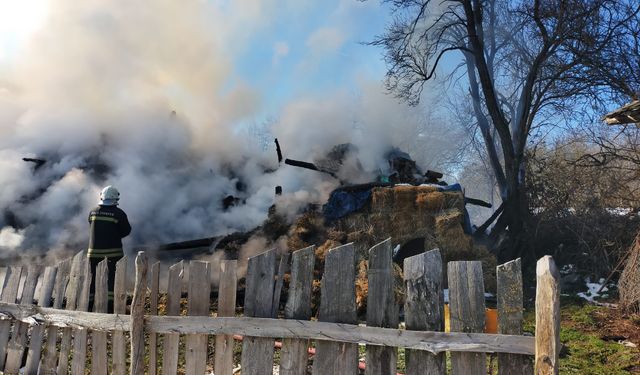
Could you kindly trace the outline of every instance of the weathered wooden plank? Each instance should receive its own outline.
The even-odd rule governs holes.
[[[313,273],[315,261],[315,247],[311,246],[294,252],[292,256],[292,260],[291,275],[288,294],[288,298],[285,308],[285,318],[292,319],[307,320],[311,318],[311,297],[313,277]],[[291,375],[306,374],[307,368],[309,340],[305,339],[290,339],[288,338],[283,340],[280,363],[280,375]]]
[[[536,274],[537,279],[536,294],[536,303],[535,356],[535,375],[543,375],[558,374],[559,368],[560,334],[560,286],[559,282],[560,278],[559,272],[551,256],[545,256],[537,261]]]
[[[395,301],[392,258],[393,252],[390,238],[372,247],[369,251],[368,268],[368,285],[367,306],[373,307],[367,309],[367,326],[398,328],[399,322],[399,307]],[[365,375],[395,375],[397,364],[397,347],[366,346],[366,362]]]
[[[318,320],[325,322],[337,322],[353,324],[357,323],[355,299],[355,253],[353,244],[347,244],[328,251],[325,260],[325,266],[321,289],[321,301]],[[313,374],[318,375],[331,373],[337,375],[358,374],[358,346],[353,344],[321,341],[317,343],[316,353],[313,365]]]
[[[71,371],[72,375],[84,375],[85,373],[87,348],[87,341],[88,333],[87,329],[79,329],[77,328],[73,330],[73,355],[71,367]],[[92,276],[89,259],[85,257],[83,268],[84,268],[83,272],[84,276],[80,288],[80,292],[77,303],[77,311],[88,311],[90,288]]]
[[[168,279],[167,302],[166,315],[171,316],[175,316],[180,315],[180,302],[183,285],[183,280],[184,270],[183,261],[169,267]],[[178,358],[179,352],[179,333],[170,333],[163,336],[163,355],[162,374],[165,375],[169,374],[174,375],[177,373]]]
[[[147,281],[148,259],[144,251],[139,251],[135,261],[136,274],[134,291],[131,308],[131,362],[130,375],[144,375],[144,370],[145,342],[144,344],[145,328],[144,316],[145,314],[145,309],[144,305],[147,291]]]
[[[0,298],[2,302],[14,303],[16,302],[22,274],[23,268],[22,266],[13,266],[8,268],[4,286]],[[4,370],[7,350],[7,346],[11,329],[11,321],[0,321],[0,367]]]
[[[86,261],[86,253],[83,251],[79,251],[73,258],[69,274],[69,281],[65,291],[66,306],[65,307],[66,310],[75,310],[77,306],[77,302],[84,276],[84,265]],[[69,328],[63,328],[60,347],[60,353],[58,362],[57,373],[61,375],[66,375],[69,370],[69,360],[71,348],[72,330]]]
[[[108,367],[107,352],[107,333],[99,331],[91,331],[91,345],[92,349],[91,374],[107,374]],[[94,302],[93,311],[100,313],[108,313],[108,261],[105,257],[98,265],[96,269]]]
[[[127,257],[123,256],[116,264],[116,268],[114,286],[114,313],[122,315],[126,314],[127,282]],[[125,375],[127,370],[126,365],[126,340],[123,331],[114,331],[112,335],[112,370],[114,375]]]
[[[41,360],[40,369],[40,373],[46,375],[52,375],[57,373],[57,366],[58,352],[57,350],[58,328],[54,326],[47,327],[47,338],[44,355]],[[69,277],[71,265],[71,259],[66,259],[58,264],[55,283],[54,282],[53,297],[53,308],[60,309],[63,307],[64,297]]]
[[[150,278],[149,282],[150,286],[150,315],[157,315],[158,311],[159,285],[159,269],[160,263],[156,261],[151,267]],[[157,371],[157,335],[154,333],[149,333],[149,362],[148,375],[156,375]]]
[[[497,298],[498,320],[498,333],[517,335],[522,335],[523,313],[523,287],[521,265],[521,261],[519,257],[518,259],[499,265],[496,270],[497,280]],[[499,353],[498,356],[498,375],[506,375],[527,374],[526,356]]]
[[[267,318],[232,317],[150,316],[145,320],[145,328],[150,332],[162,334],[166,333],[225,335],[235,334],[258,337],[311,339],[316,340],[327,340],[358,344],[394,346],[428,351],[434,353],[446,351],[471,352],[500,352],[533,355],[535,338],[527,336],[503,335],[498,334],[415,331],[373,327],[366,327],[350,324],[318,322],[313,321],[273,319]],[[31,323],[35,321],[60,326],[83,327],[89,329],[110,331],[131,329],[131,320],[129,316],[71,311],[62,311],[55,309],[4,303],[0,303],[0,314],[10,315],[15,320]]]
[[[5,374],[18,374],[21,367],[24,352],[27,345],[27,336],[29,327],[27,324],[20,322],[16,322],[13,331],[11,339],[7,351],[7,360],[4,371]],[[41,266],[34,265],[28,268],[26,277],[20,300],[20,304],[27,305],[32,305],[37,282],[42,270]]]
[[[127,257],[125,256],[116,263],[116,267],[114,285],[114,314],[126,314],[126,302],[127,294],[126,290],[127,284]],[[112,373],[118,375],[123,375],[127,372],[126,363],[126,340],[123,331],[113,331],[112,336]]]
[[[42,351],[42,344],[44,336],[45,325],[37,325],[32,328],[25,373],[28,375],[37,375],[39,362],[40,362],[40,355]],[[53,266],[49,266],[44,269],[44,273],[40,285],[40,296],[38,296],[38,306],[46,307],[51,306],[51,299],[57,271],[57,267]]]
[[[273,300],[276,254],[276,250],[272,249],[254,257],[249,258],[247,270],[244,309],[245,316],[254,317],[271,317]],[[249,337],[245,336],[243,340],[243,347],[241,360],[241,364],[243,375],[263,375],[272,374],[273,370],[273,356],[274,352],[273,343],[273,339],[268,339],[256,337]]]
[[[208,262],[196,261],[191,261],[189,265],[188,300],[188,305],[187,310],[189,316],[208,316],[210,311],[210,292],[211,288],[210,265]],[[208,336],[205,334],[199,334],[195,335],[188,335],[185,341],[186,347],[185,358],[186,362],[185,365],[187,374],[203,374],[206,370]]]
[[[443,268],[441,255],[439,249],[436,249],[405,259],[403,267],[404,273],[404,281],[407,295],[404,307],[406,330],[444,331],[444,303],[443,280]],[[424,374],[435,375],[446,375],[445,353],[433,354],[423,351],[407,350],[405,355],[406,361],[406,375]]]
[[[451,332],[483,332],[485,323],[484,286],[481,261],[457,261],[448,263],[448,273],[450,324]],[[452,375],[486,375],[486,353],[455,353],[451,354]]]
[[[277,318],[279,308],[280,304],[281,292],[282,291],[284,275],[288,268],[288,264],[290,256],[288,252],[281,255],[278,271],[277,277],[274,289],[272,307],[272,317]]]
[[[220,277],[218,297],[218,317],[233,317],[235,314],[236,300],[237,274],[237,260],[223,260],[220,264]],[[233,335],[217,335],[215,338],[215,352],[214,373],[218,375],[231,375],[233,372]]]

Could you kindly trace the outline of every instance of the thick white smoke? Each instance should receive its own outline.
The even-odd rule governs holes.
[[[41,254],[57,250],[76,251],[86,247],[89,210],[96,205],[99,191],[106,184],[116,185],[122,193],[121,206],[128,214],[134,230],[124,246],[172,242],[251,229],[266,219],[268,207],[275,202],[274,187],[281,184],[285,193],[278,200],[280,210],[291,215],[307,203],[322,203],[338,182],[323,174],[286,166],[278,169],[274,148],[263,152],[241,126],[258,114],[264,94],[235,75],[234,64],[246,38],[263,27],[274,8],[269,1],[232,2],[223,6],[215,2],[162,0],[124,3],[101,0],[52,0],[46,23],[10,62],[0,66],[0,246],[4,253]],[[286,105],[270,132],[279,138],[286,157],[311,161],[338,143],[354,142],[360,150],[359,158],[366,170],[375,171],[388,147],[394,145],[432,151],[419,157],[418,162],[443,160],[443,152],[455,146],[455,140],[444,142],[430,133],[438,124],[425,128],[425,112],[398,104],[395,99],[384,94],[379,83],[362,82],[356,95],[338,91],[329,95],[302,97]],[[244,203],[224,210],[221,200],[229,194],[240,198]],[[46,159],[41,167],[21,161],[23,157]]]

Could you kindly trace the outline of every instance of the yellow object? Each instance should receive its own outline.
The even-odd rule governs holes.
[[[485,326],[484,333],[497,333],[497,309],[487,308],[485,312]],[[450,313],[448,304],[445,304],[445,332],[450,332]]]

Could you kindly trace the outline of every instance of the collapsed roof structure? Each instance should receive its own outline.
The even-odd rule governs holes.
[[[634,123],[640,128],[640,100],[635,100],[603,116],[602,120],[609,125],[629,124]]]

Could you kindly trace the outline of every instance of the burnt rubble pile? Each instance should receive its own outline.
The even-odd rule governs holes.
[[[396,272],[396,287],[398,303],[402,303],[402,265],[405,258],[419,253],[427,249],[440,248],[445,262],[456,260],[482,260],[487,291],[494,291],[496,258],[487,249],[474,243],[471,234],[471,228],[465,206],[469,201],[458,184],[448,185],[440,179],[443,175],[429,170],[423,174],[407,154],[395,150],[388,154],[389,173],[376,176],[376,181],[357,185],[342,185],[332,192],[328,201],[322,206],[310,205],[291,222],[279,213],[276,205],[271,207],[267,220],[259,227],[247,233],[236,233],[213,242],[210,252],[224,252],[224,259],[238,259],[242,264],[242,247],[252,239],[261,238],[268,247],[277,247],[282,252],[290,252],[310,246],[315,246],[316,264],[316,280],[314,284],[314,306],[319,302],[320,282],[326,251],[347,243],[353,243],[357,252],[356,302],[360,313],[364,313],[366,306],[367,284],[367,252],[370,247],[388,238],[392,239]],[[307,164],[314,165],[311,169],[335,176],[339,175],[343,159],[354,150],[349,146],[342,145],[332,150],[333,159],[316,160],[312,163],[295,161],[289,164],[307,168]]]

